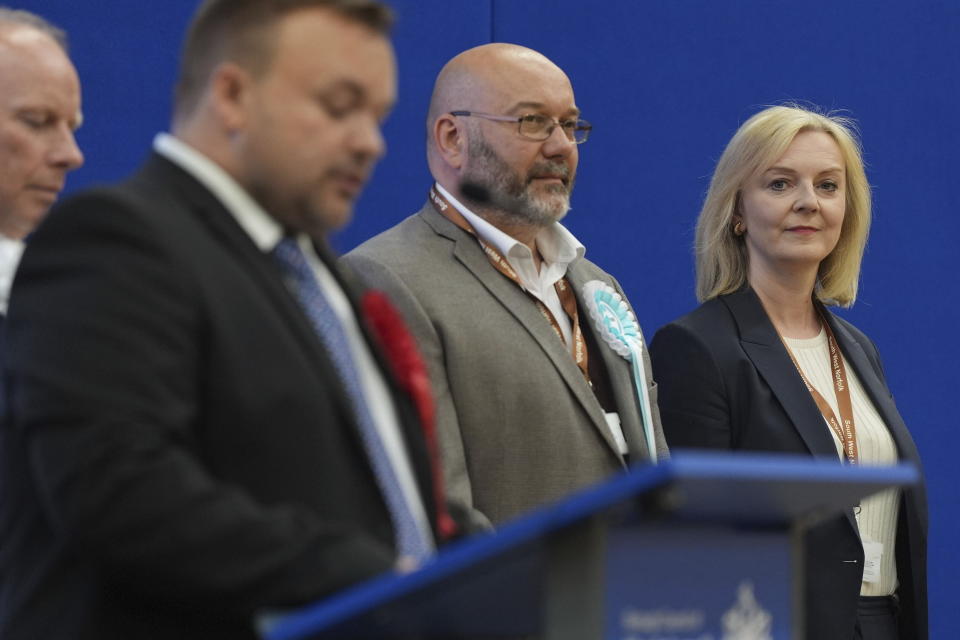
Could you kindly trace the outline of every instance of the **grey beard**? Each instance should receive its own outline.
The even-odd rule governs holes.
[[[471,204],[478,206],[491,216],[511,224],[519,223],[539,227],[545,227],[562,219],[570,209],[569,197],[574,181],[572,175],[568,185],[551,185],[550,190],[562,197],[549,200],[535,197],[530,191],[529,175],[536,176],[545,173],[559,173],[565,176],[569,175],[569,169],[564,165],[545,162],[535,164],[524,181],[480,135],[471,140],[469,155],[473,167],[463,175],[463,182],[475,184],[485,189],[489,197],[487,202],[472,201]]]

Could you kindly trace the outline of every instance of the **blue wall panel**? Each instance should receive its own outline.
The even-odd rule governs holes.
[[[84,117],[85,121],[76,138],[86,156],[86,165],[68,176],[68,190],[89,184],[113,181],[131,172],[144,158],[154,135],[168,126],[172,92],[183,30],[197,3],[184,0],[173,0],[163,3],[163,11],[149,9],[161,5],[113,0],[29,0],[25,3],[11,3],[37,12],[68,31],[71,53],[81,78]]]
[[[785,100],[802,100],[845,111],[859,121],[875,200],[874,225],[864,265],[860,297],[854,309],[843,313],[878,342],[893,393],[925,459],[931,505],[930,591],[932,638],[960,637],[952,578],[960,569],[954,539],[960,525],[954,484],[960,439],[947,399],[955,396],[958,349],[952,335],[960,316],[955,276],[960,232],[954,184],[958,169],[960,93],[955,77],[960,69],[960,4],[953,2],[913,2],[869,1],[816,4],[764,0],[643,2],[618,1],[596,4],[495,1],[495,37],[540,49],[568,71],[585,117],[596,125],[594,136],[582,149],[579,179],[568,225],[588,247],[588,255],[620,278],[649,337],[659,326],[693,308],[693,226],[715,162],[738,125],[764,105]]]
[[[491,9],[489,0],[454,2],[446,0],[404,0],[391,3],[398,16],[394,39],[397,51],[399,70],[398,103],[384,128],[389,151],[377,169],[358,206],[355,222],[335,238],[336,247],[346,251],[419,209],[424,204],[431,179],[426,163],[424,142],[426,134],[425,120],[434,79],[446,61],[464,49],[490,42]]]
[[[589,143],[582,147],[579,178],[568,225],[587,246],[590,257],[620,278],[649,337],[657,327],[694,307],[691,247],[695,219],[715,161],[738,124],[764,105],[793,98],[847,111],[860,122],[875,200],[875,218],[857,307],[844,314],[876,340],[883,354],[890,385],[925,460],[931,500],[930,584],[932,639],[960,637],[960,620],[952,587],[960,562],[952,539],[960,528],[960,514],[954,488],[960,439],[949,408],[954,397],[958,351],[952,329],[960,324],[956,279],[960,217],[956,216],[960,98],[956,77],[960,67],[960,3],[953,1],[850,0],[836,3],[800,3],[781,0],[674,0],[666,3],[617,0],[590,4],[561,0],[396,0],[400,101],[384,130],[390,150],[359,204],[355,223],[334,241],[345,251],[420,207],[429,181],[424,155],[424,118],[433,78],[447,59],[465,48],[493,40],[521,43],[542,51],[569,72],[584,116],[597,127]],[[70,30],[73,53],[83,80],[86,123],[79,136],[88,164],[70,177],[70,189],[121,177],[137,167],[154,133],[166,127],[181,32],[196,3],[191,0],[141,3],[124,0],[32,0],[20,5],[42,13]]]

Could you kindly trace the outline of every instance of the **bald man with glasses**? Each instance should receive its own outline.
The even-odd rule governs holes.
[[[648,357],[631,308],[615,279],[584,258],[584,246],[559,223],[569,209],[578,161],[578,145],[587,141],[592,126],[580,117],[570,82],[564,72],[542,54],[520,46],[497,43],[469,49],[450,60],[438,74],[427,118],[427,159],[434,181],[422,210],[362,245],[342,259],[372,286],[385,290],[404,313],[425,355],[437,400],[437,425],[450,498],[469,509],[475,524],[495,525],[625,469],[629,463],[652,463],[666,455]],[[631,334],[618,336],[610,321]],[[605,309],[615,314],[603,327]]]

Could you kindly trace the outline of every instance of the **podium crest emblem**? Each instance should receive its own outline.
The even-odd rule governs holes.
[[[722,617],[723,636],[721,640],[771,640],[772,615],[760,606],[755,596],[752,581],[743,581],[739,584],[736,603]]]

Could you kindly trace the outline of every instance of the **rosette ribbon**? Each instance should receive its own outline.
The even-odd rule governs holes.
[[[645,366],[643,358],[643,339],[640,327],[632,311],[621,295],[610,285],[598,280],[593,280],[586,283],[582,289],[583,297],[599,336],[604,343],[632,365],[632,374],[636,395],[641,412],[644,436],[651,462],[657,463],[657,453],[650,399],[647,387]]]
[[[436,434],[435,407],[427,369],[414,340],[400,314],[386,296],[381,291],[367,290],[361,301],[361,307],[368,325],[376,337],[399,385],[411,398],[419,417],[430,460],[434,489],[434,498],[437,520],[436,527],[442,541],[452,539],[458,532],[458,526],[448,512]]]

